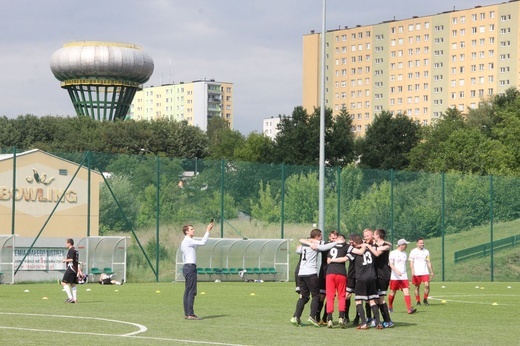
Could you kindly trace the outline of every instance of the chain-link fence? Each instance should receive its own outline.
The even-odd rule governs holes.
[[[128,276],[145,280],[171,280],[174,269],[175,253],[182,238],[181,225],[188,223],[194,224],[200,236],[212,217],[216,220],[216,227],[211,236],[225,238],[278,238],[297,239],[307,237],[314,224],[318,223],[319,180],[317,167],[313,167],[161,157],[142,150],[142,154],[133,156],[95,153],[51,153],[60,158],[84,165],[88,169],[103,174],[104,180],[100,187],[99,222],[100,235],[129,233],[133,238],[128,255]],[[423,237],[431,254],[437,280],[456,281],[508,281],[520,279],[518,265],[520,257],[515,251],[518,220],[520,212],[520,178],[508,177],[418,173],[395,171],[365,170],[352,167],[326,169],[325,196],[325,233],[335,229],[343,233],[361,233],[364,228],[383,228],[387,230],[387,239],[394,244],[402,237],[410,241],[409,252],[419,237]],[[0,184],[8,189],[12,188],[12,181],[5,179]],[[0,199],[0,207],[10,208],[10,203]],[[1,229],[0,233],[9,234],[11,229]],[[291,263],[295,263],[296,256],[291,254]]]

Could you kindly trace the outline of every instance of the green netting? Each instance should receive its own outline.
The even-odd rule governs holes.
[[[201,236],[210,219],[216,219],[216,225],[210,237],[222,238],[263,239],[273,238],[296,239],[307,237],[314,224],[318,224],[318,167],[309,167],[210,160],[157,157],[144,150],[141,155],[112,155],[96,153],[51,153],[79,164],[87,154],[86,167],[103,173],[106,178],[100,189],[100,233],[106,235],[127,234],[133,238],[129,243],[128,274],[130,278],[145,280],[172,280],[175,251],[182,238],[181,226],[185,224],[194,224],[197,236]],[[331,167],[326,169],[325,198],[325,233],[337,228],[341,233],[359,233],[366,228],[383,228],[387,230],[387,239],[395,244],[400,237],[411,241],[410,251],[418,237],[426,238],[426,246],[431,252],[437,280],[470,281],[494,280],[501,281],[519,279],[511,270],[511,253],[507,250],[494,252],[455,263],[454,252],[516,235],[520,212],[520,179],[511,177],[416,173],[410,172],[363,170],[352,167]],[[296,256],[291,252],[291,263],[295,264]],[[2,185],[10,186],[11,181],[3,181]],[[7,234],[11,230],[0,230]]]

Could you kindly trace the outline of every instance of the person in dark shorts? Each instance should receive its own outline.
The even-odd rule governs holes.
[[[312,295],[311,306],[311,311],[308,322],[317,327],[320,326],[315,318],[318,312],[319,298],[319,290],[318,267],[317,263],[318,253],[324,251],[328,251],[337,244],[333,242],[325,245],[321,244],[322,234],[321,230],[317,229],[313,229],[310,234],[310,239],[300,239],[300,243],[302,244],[301,251],[302,256],[299,268],[298,277],[300,288],[300,293],[294,314],[290,321],[294,326],[301,326],[301,316],[305,306]]]
[[[79,254],[74,245],[74,240],[69,237],[66,241],[66,247],[68,248],[67,257],[61,262],[66,263],[66,270],[62,279],[61,283],[68,297],[65,303],[77,303],[77,292],[76,285],[78,282],[78,275],[80,274],[79,267]]]
[[[368,248],[370,245],[362,242],[362,238],[356,235],[352,237],[355,248],[351,251],[355,256],[354,264],[355,263],[356,280],[355,291],[356,309],[359,315],[360,315],[361,323],[357,328],[362,330],[370,328],[367,323],[363,306],[363,302],[368,302],[370,306],[372,314],[376,321],[375,325],[377,329],[384,329],[380,321],[380,315],[376,301],[379,297],[377,293],[376,280],[376,273],[373,261],[372,254]]]
[[[353,241],[354,234],[349,235],[349,246],[347,252],[347,257],[349,264],[347,274],[346,300],[346,322],[349,323],[349,314],[351,303],[351,297],[354,293],[355,285],[356,281],[355,270],[355,262],[354,264],[355,256],[351,253],[355,245]],[[355,317],[353,323],[358,326],[359,323],[359,316],[356,310]]]
[[[376,229],[374,233],[374,243],[368,248],[372,253],[377,276],[377,280],[376,283],[379,297],[377,301],[378,306],[384,321],[382,326],[386,328],[395,326],[391,320],[389,310],[385,298],[389,284],[391,275],[391,269],[389,265],[389,255],[392,248],[391,244],[385,241],[386,231],[383,229]]]
[[[112,276],[105,273],[102,273],[100,276],[99,280],[99,284],[106,285],[121,285],[124,283],[124,279],[120,282],[116,280],[112,279]]]

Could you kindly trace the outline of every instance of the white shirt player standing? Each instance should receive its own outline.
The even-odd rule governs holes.
[[[410,252],[409,258],[412,275],[412,284],[416,285],[414,291],[417,305],[421,305],[419,289],[421,283],[424,283],[423,302],[424,305],[429,305],[428,301],[428,297],[430,290],[430,281],[434,274],[430,258],[430,254],[428,250],[424,248],[424,239],[420,237],[417,241],[417,247]]]
[[[390,312],[393,312],[393,303],[396,291],[401,290],[403,291],[406,306],[409,314],[416,312],[416,309],[411,306],[411,302],[407,269],[407,263],[408,257],[406,251],[407,245],[409,242],[404,239],[400,239],[397,244],[397,249],[390,252],[389,259],[389,265],[392,270],[389,288],[390,288],[389,299],[389,308]]]

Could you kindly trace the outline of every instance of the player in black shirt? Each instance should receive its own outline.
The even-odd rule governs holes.
[[[76,284],[78,283],[79,263],[79,254],[74,245],[74,240],[70,238],[66,240],[66,247],[68,248],[67,257],[63,261],[67,267],[62,280],[61,279],[61,283],[64,289],[67,294],[68,298],[65,302],[68,303],[77,303],[77,293]]]
[[[329,329],[333,327],[332,315],[334,311],[334,302],[336,293],[338,297],[339,323],[341,328],[346,328],[345,309],[346,288],[347,280],[347,274],[345,264],[347,260],[347,253],[349,245],[345,241],[344,235],[338,234],[336,238],[337,245],[328,251],[327,257],[326,286],[326,299],[327,325]]]
[[[346,301],[346,321],[349,322],[349,312],[351,304],[351,297],[354,293],[355,286],[356,282],[355,271],[355,263],[354,265],[355,255],[351,253],[354,248],[353,235],[352,233],[349,238],[349,246],[347,252],[347,258],[349,263],[347,275]],[[356,310],[356,316],[354,320],[354,324],[357,325],[359,322],[359,317]]]
[[[363,243],[361,237],[356,235],[352,237],[355,247],[352,251],[355,257],[354,263],[355,267],[356,279],[355,291],[356,309],[361,319],[361,324],[356,329],[368,329],[365,314],[362,303],[368,301],[373,315],[376,321],[376,329],[384,329],[380,321],[380,317],[376,301],[379,297],[377,293],[376,280],[376,272],[374,266],[372,254],[368,248],[370,245]]]
[[[382,229],[377,229],[374,233],[374,243],[369,248],[373,255],[375,270],[376,268],[377,279],[376,283],[379,297],[377,301],[377,304],[380,310],[384,320],[383,327],[392,327],[395,325],[391,320],[388,308],[384,298],[387,294],[387,290],[389,285],[391,273],[391,269],[389,265],[389,255],[392,248],[391,244],[385,241],[386,230]]]
[[[319,323],[321,325],[327,325],[327,312],[325,308],[323,315],[320,319],[321,312],[325,304],[326,292],[326,286],[327,260],[328,252],[321,252],[321,262],[319,274],[320,294],[320,301],[318,307],[318,312],[315,318]],[[327,243],[333,242],[336,240],[338,233],[335,229],[329,233],[329,238],[328,236],[329,241]]]

